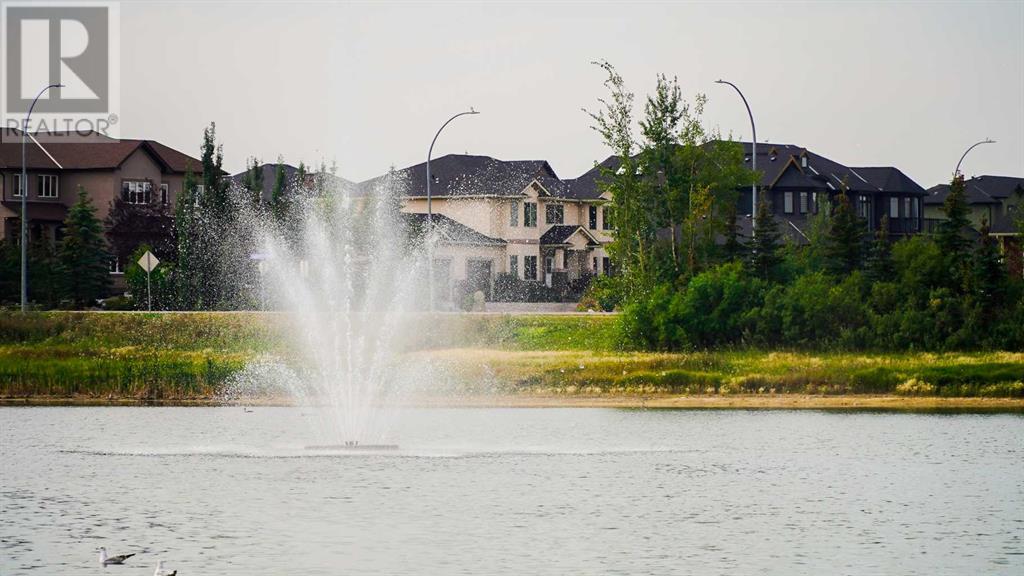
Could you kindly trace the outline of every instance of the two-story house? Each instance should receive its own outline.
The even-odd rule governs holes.
[[[22,182],[22,151],[20,135],[4,130],[0,144],[0,237],[12,242],[19,241],[22,194],[26,195],[31,240],[46,239],[54,242],[60,239],[60,230],[69,208],[76,202],[79,186],[89,194],[99,219],[105,219],[115,198],[120,197],[130,203],[157,203],[172,206],[181,189],[187,168],[201,174],[201,162],[153,140],[111,139],[97,135],[55,140],[51,137],[40,144],[30,139],[26,146],[27,182]]]
[[[521,280],[551,283],[557,274],[563,273],[569,282],[610,270],[604,246],[610,241],[607,228],[602,228],[605,198],[596,193],[596,187],[588,188],[588,181],[561,181],[546,161],[502,161],[487,156],[447,155],[431,161],[431,208],[433,213],[443,216],[445,225],[454,230],[453,222],[472,230],[477,234],[459,233],[460,242],[441,242],[435,254],[435,273],[454,282],[462,280],[488,293],[497,274],[509,274]],[[394,180],[406,183],[407,189],[402,192],[402,211],[409,214],[427,214],[426,165],[419,164],[396,171]],[[359,189],[371,190],[384,176],[360,183]]]

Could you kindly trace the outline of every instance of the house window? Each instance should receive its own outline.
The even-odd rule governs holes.
[[[808,192],[799,192],[799,199],[800,203],[799,208],[801,214],[806,214],[808,211]]]
[[[599,266],[598,259],[597,257],[593,257],[592,262],[592,271],[595,275],[599,272],[599,268],[597,267]]]
[[[21,197],[24,192],[24,188],[22,184],[22,175],[19,173],[13,175],[12,184],[13,182],[13,197]]]
[[[513,276],[517,278],[519,277],[518,262],[518,255],[511,255],[509,262],[509,273]]]
[[[169,201],[169,185],[166,183],[162,183],[160,186],[160,201],[162,205],[167,205]]]
[[[145,181],[122,181],[122,199],[128,203],[141,205],[150,203],[151,197],[152,186],[151,182]]]
[[[787,214],[793,214],[793,192],[784,192],[784,212]]]
[[[111,258],[109,266],[109,273],[112,275],[118,275],[123,274],[123,271],[121,263],[117,257],[113,257],[115,258]]]
[[[58,187],[58,177],[55,175],[38,175],[38,194],[40,198],[57,198],[59,194]]]
[[[899,199],[895,197],[890,197],[890,218],[893,219],[899,218]]]
[[[532,202],[524,202],[524,212],[523,225],[526,227],[537,227],[537,204]]]
[[[858,216],[865,219],[869,218],[870,206],[870,201],[868,196],[862,195],[858,197]]]
[[[915,219],[919,218],[919,203],[920,199],[916,197],[912,199],[911,208],[911,217]]]
[[[605,275],[612,275],[611,265],[609,257],[602,257],[602,268]]]
[[[818,213],[818,196],[816,192],[812,192],[811,195],[812,212],[816,214]]]
[[[519,211],[519,201],[513,201],[510,205],[510,212],[509,225],[512,227],[517,227],[519,219],[518,217]]]
[[[550,256],[545,257],[544,265],[544,269],[546,274],[551,274],[554,269],[554,258]]]
[[[597,206],[590,205],[589,208],[589,229],[593,230],[597,229],[598,225],[598,210]]]
[[[904,218],[911,218],[911,197],[906,197],[902,200],[904,200]]]
[[[564,206],[560,204],[547,203],[545,207],[545,220],[546,224],[562,224],[564,220]]]
[[[612,230],[614,223],[614,209],[610,206],[604,206],[602,212],[603,210],[602,229],[605,230]]]
[[[536,280],[537,276],[537,256],[526,255],[524,258],[524,279],[531,280]]]

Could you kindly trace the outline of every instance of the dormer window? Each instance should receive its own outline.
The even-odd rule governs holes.
[[[807,158],[806,154],[802,154],[804,155],[801,155],[801,167],[803,168],[807,168],[808,164],[807,163]]]

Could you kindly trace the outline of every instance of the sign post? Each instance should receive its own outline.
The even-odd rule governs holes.
[[[137,262],[146,271],[147,279],[147,310],[151,311],[151,283],[150,278],[151,272],[159,263],[159,261],[148,249]]]

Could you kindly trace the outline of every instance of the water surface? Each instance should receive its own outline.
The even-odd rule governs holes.
[[[956,415],[791,411],[555,409],[421,409],[404,411],[393,433],[398,452],[347,454],[311,452],[303,447],[318,443],[307,411],[296,408],[198,408],[79,407],[73,408],[0,408],[0,574],[150,574],[158,557],[182,575],[359,574],[1024,574],[1024,418],[1019,415]],[[124,568],[99,568],[93,551],[103,544],[113,553],[137,552]]]

